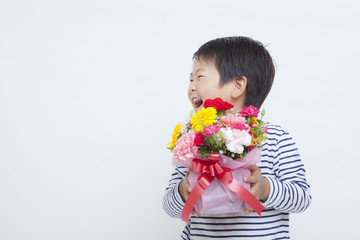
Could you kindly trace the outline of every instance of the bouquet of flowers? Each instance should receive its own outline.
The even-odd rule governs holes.
[[[216,214],[236,212],[242,212],[250,206],[259,214],[264,208],[250,192],[250,185],[242,181],[243,177],[250,175],[250,171],[246,168],[250,165],[260,162],[261,154],[259,148],[262,147],[261,143],[268,138],[266,136],[267,129],[262,119],[265,113],[263,109],[258,119],[259,111],[255,106],[244,106],[241,110],[235,109],[233,105],[226,102],[219,98],[206,100],[204,104],[204,108],[197,112],[191,111],[190,118],[186,121],[176,125],[172,135],[172,141],[168,144],[168,148],[173,152],[173,165],[184,166],[192,169],[188,179],[193,189],[185,205],[182,216],[182,220],[187,220],[192,209],[195,204],[195,210],[200,214]]]

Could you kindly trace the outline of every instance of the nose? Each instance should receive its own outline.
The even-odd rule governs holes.
[[[194,81],[192,81],[191,83],[190,81],[189,87],[189,91],[195,91],[196,89],[196,85]]]

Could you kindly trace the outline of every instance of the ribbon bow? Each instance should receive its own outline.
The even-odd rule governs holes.
[[[234,179],[230,168],[223,167],[219,162],[220,153],[212,153],[207,159],[211,161],[202,160],[197,158],[193,159],[191,170],[201,174],[198,179],[197,183],[190,193],[183,210],[180,218],[188,224],[189,217],[193,208],[205,190],[211,183],[216,176],[221,183],[233,192],[241,199],[245,201],[260,217],[261,215],[261,211],[265,209],[265,207],[244,187],[240,183]]]

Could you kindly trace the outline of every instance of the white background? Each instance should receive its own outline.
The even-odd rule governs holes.
[[[277,70],[273,88],[263,106],[267,113],[265,119],[281,125],[291,133],[298,145],[312,189],[313,203],[305,213],[291,215],[291,239],[354,239],[359,237],[359,153],[359,109],[360,29],[359,4],[355,1],[243,1],[237,0],[214,1],[207,0],[157,1],[90,1],[70,0],[66,1],[0,0],[0,240],[115,239],[178,239],[184,223],[166,215],[162,208],[162,197],[172,170],[170,153],[165,149],[175,124],[185,118],[191,108],[186,95],[192,55],[200,45],[213,38],[236,35],[249,36],[264,43],[276,62]]]

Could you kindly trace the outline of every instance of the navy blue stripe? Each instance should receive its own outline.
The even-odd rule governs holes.
[[[178,207],[179,205],[179,210],[183,210],[180,208],[182,207],[184,203],[177,201],[179,200],[175,197],[174,196],[174,200],[176,203]],[[180,197],[181,197],[181,196],[180,195]]]
[[[283,130],[279,128],[275,128],[273,127],[267,126],[268,130],[267,133],[269,133],[273,131],[275,131],[279,132],[283,134],[285,134],[287,133]]]
[[[275,158],[271,155],[265,154],[262,154],[262,158],[266,157],[273,158]]]
[[[280,156],[287,153],[297,151],[297,148],[293,148],[295,149],[291,149],[286,151],[281,152],[277,155],[272,158],[278,158],[280,159],[279,160],[283,159],[283,158],[279,158]],[[294,154],[294,156],[295,156],[299,154]],[[286,158],[288,157],[283,157]]]
[[[279,146],[280,144],[281,143],[285,141],[291,141],[292,139],[293,138],[290,137],[282,139],[277,142],[278,144]]]
[[[291,207],[292,201],[296,199],[297,201],[297,198],[295,197],[293,199],[289,198],[287,198],[287,202],[283,205],[284,207],[284,211],[289,211]],[[286,184],[286,185],[288,189],[290,197],[291,196],[295,196],[295,193],[296,191],[294,191],[293,186],[290,184]],[[294,203],[293,206],[296,206]]]
[[[216,232],[223,232],[244,231],[242,232],[251,231],[265,231],[269,230],[274,229],[285,227],[290,227],[287,225],[278,225],[274,227],[263,228],[249,229],[240,229],[242,228],[235,229],[237,228],[231,229],[215,229],[197,228],[191,228],[191,230],[197,230],[207,232],[205,231]]]
[[[296,159],[291,161],[281,162],[279,165],[279,167],[289,164],[291,164],[299,162],[301,163],[301,167],[302,165],[300,158],[298,158]],[[299,157],[299,156],[298,154],[294,154],[296,155],[292,155],[288,157],[295,157],[293,156]]]
[[[274,132],[267,132],[266,136],[267,135],[269,135],[282,136],[283,134],[284,133],[279,134]]]
[[[291,144],[282,145],[278,147],[278,151],[279,150],[283,148],[291,146],[295,146],[295,143],[289,143]],[[297,150],[296,146],[295,149]]]
[[[165,205],[166,203],[166,208],[168,213],[171,217],[175,217],[177,216],[176,212],[173,211],[175,208],[171,202],[166,202]]]
[[[260,169],[265,170],[266,169],[271,170],[272,168],[268,166],[259,166]]]
[[[302,171],[303,167],[302,169],[303,165],[302,164],[301,165],[295,166],[290,167],[279,170],[280,173],[286,172],[288,170],[296,169],[296,168],[301,171]]]
[[[185,228],[183,232],[183,234],[185,234],[189,240],[189,234],[190,232],[188,226],[185,226]],[[185,232],[186,229],[187,232]]]
[[[252,216],[245,215],[231,216],[215,216],[217,215],[209,216],[202,216],[194,217],[194,219],[248,219],[265,218],[269,218],[277,216],[282,215],[282,213],[277,213],[277,214],[257,216],[258,215]],[[263,213],[268,211],[271,212],[274,210],[272,209],[268,210],[268,209],[262,211]]]
[[[267,141],[265,141],[264,146],[276,146],[277,144],[276,143],[272,144]]]
[[[277,152],[277,149],[272,149],[264,148],[263,147],[262,152]]]
[[[239,237],[237,238],[244,237],[249,237],[247,238],[256,237],[262,237],[271,236],[283,233],[289,233],[289,231],[280,231],[278,232],[266,234],[249,235],[229,235],[215,236],[203,234],[192,234],[192,236],[206,237],[211,238],[230,238]]]
[[[273,180],[274,181],[273,184],[275,185],[273,185],[276,191],[276,196],[275,194],[274,201],[276,198],[277,200],[280,193],[279,189],[278,191],[279,188],[276,182]]]
[[[223,226],[230,225],[264,225],[279,222],[289,222],[289,219],[278,219],[276,220],[264,222],[229,222],[223,223],[225,222],[217,223],[213,223],[201,222],[197,222],[192,220],[192,226],[193,224],[202,225],[212,225],[216,226],[218,225],[220,226],[225,225]]]
[[[289,174],[295,173],[296,171],[292,172],[291,172],[283,174],[281,178],[281,181],[292,181],[290,182],[294,183],[296,182],[292,180],[294,180],[294,176],[286,177],[285,176]],[[301,177],[299,174],[299,178],[302,178],[304,177]]]
[[[266,140],[269,141],[273,141],[277,142],[278,139],[274,138],[270,138],[270,137]],[[277,145],[277,144],[276,143],[276,145]]]

